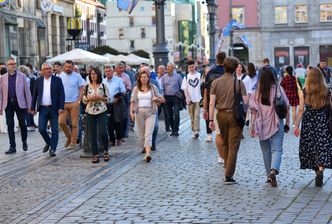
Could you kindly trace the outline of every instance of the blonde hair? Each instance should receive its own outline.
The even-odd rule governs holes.
[[[327,102],[328,91],[329,91],[327,87],[321,71],[317,68],[311,68],[308,73],[305,83],[305,94],[306,92],[305,103],[306,105],[310,105],[313,109],[319,109],[325,106]]]

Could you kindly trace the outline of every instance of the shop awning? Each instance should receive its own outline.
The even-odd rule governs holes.
[[[12,16],[8,15],[4,15],[4,21],[5,25],[12,25],[17,26],[18,24],[16,18]]]

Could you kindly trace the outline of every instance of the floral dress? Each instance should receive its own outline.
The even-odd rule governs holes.
[[[103,113],[107,111],[107,102],[103,101],[87,101],[87,97],[90,95],[93,95],[96,91],[97,95],[104,96],[109,96],[108,90],[105,84],[103,83],[102,82],[96,90],[95,90],[88,84],[87,88],[86,86],[85,88],[85,92],[83,97],[83,101],[86,105],[87,103],[85,111],[88,114],[93,115],[97,115]]]
[[[312,169],[316,170],[319,164],[326,168],[332,168],[332,136],[329,131],[329,111],[327,106],[323,107],[319,109],[312,109],[310,105],[305,105],[306,109],[303,115],[301,128],[300,143],[299,153],[300,163],[300,169]],[[304,98],[305,96],[305,89],[304,91]]]

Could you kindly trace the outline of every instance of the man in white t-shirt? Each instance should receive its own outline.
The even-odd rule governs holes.
[[[200,79],[201,74],[196,71],[195,62],[193,61],[189,61],[188,64],[188,73],[186,77],[184,77],[182,83],[181,88],[184,92],[186,97],[186,100],[191,121],[191,125],[194,139],[199,137],[200,123],[200,106],[199,104],[202,98],[201,93],[201,83]]]

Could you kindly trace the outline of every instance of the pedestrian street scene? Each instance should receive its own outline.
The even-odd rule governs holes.
[[[332,224],[332,41],[332,0],[300,1],[234,0],[0,0],[0,224],[27,223],[89,223],[156,224],[160,223],[217,224],[255,223],[270,224]]]

